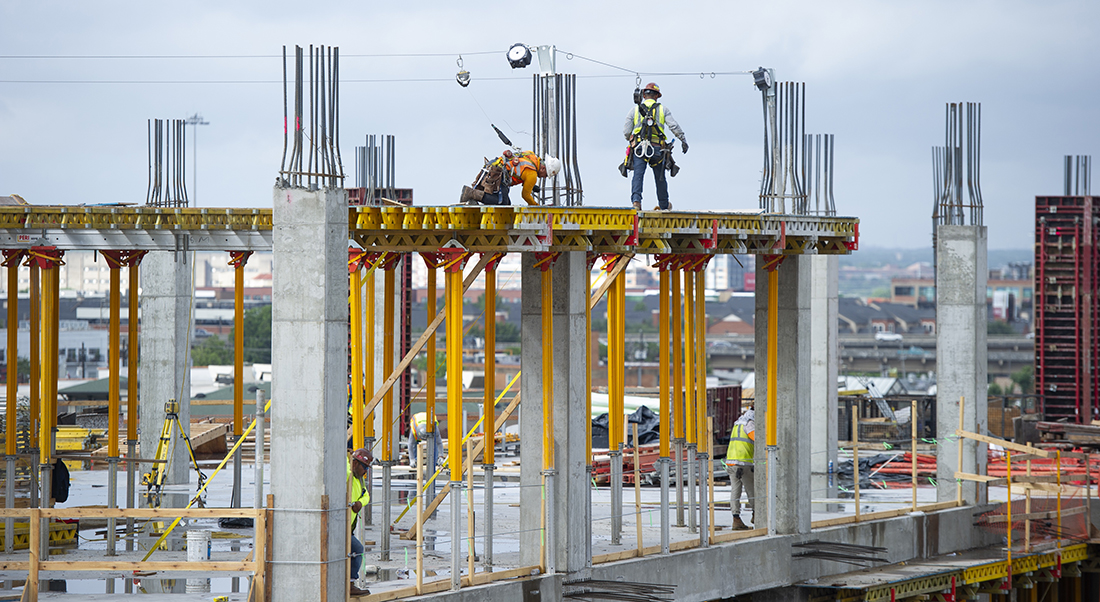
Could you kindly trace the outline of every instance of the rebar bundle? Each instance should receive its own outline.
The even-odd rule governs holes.
[[[804,157],[800,174],[806,190],[806,199],[800,211],[795,213],[822,216],[836,216],[836,211],[833,193],[835,144],[835,134],[805,134],[803,139]]]
[[[540,178],[540,191],[538,195],[541,204],[573,206],[582,206],[583,192],[577,155],[576,75],[572,74],[533,75],[533,150],[541,157],[551,155],[562,161],[562,171],[552,179]]]
[[[365,205],[380,205],[383,199],[396,200],[395,177],[396,168],[395,147],[395,135],[378,135],[368,134],[365,138],[365,146],[356,146],[356,186],[365,189]]]
[[[339,146],[339,51],[337,47],[309,46],[308,77],[305,71],[305,50],[299,46],[295,47],[294,99],[293,112],[293,135],[289,134],[291,120],[288,114],[286,59],[286,52],[284,47],[284,148],[279,180],[282,186],[303,187],[311,189],[340,187],[344,178]],[[308,80],[308,99],[305,89]],[[288,147],[290,151],[288,165],[287,156]]]
[[[626,602],[670,602],[675,598],[671,597],[675,592],[675,586],[646,583],[632,583],[616,581],[598,580],[589,579],[563,583],[562,597],[567,599],[592,601],[601,600],[612,600]]]
[[[152,119],[147,122],[148,144],[148,176],[146,206],[163,207],[185,207],[189,205],[185,183],[185,162],[186,150],[185,119]]]
[[[791,548],[797,548],[805,550],[791,554],[793,558],[812,558],[862,566],[867,566],[877,563],[888,563],[887,559],[879,556],[888,552],[887,548],[815,540],[798,544],[793,544]]]
[[[962,103],[948,103],[946,110],[945,147],[933,147],[934,206],[933,219],[935,225],[983,225],[983,203],[980,185],[981,103],[966,103],[964,116]],[[963,199],[963,182],[965,176],[968,198]]]
[[[1091,156],[1084,155],[1073,156],[1067,154],[1064,158],[1064,196],[1091,196]]]
[[[805,133],[805,83],[782,82],[763,91],[764,129],[764,164],[760,192],[760,208],[769,213],[787,213],[787,199],[791,200],[790,209],[792,214],[802,215],[807,213],[811,174],[810,136]],[[826,152],[826,182],[822,191],[826,194],[827,205],[831,205],[832,154],[832,143],[829,137]]]

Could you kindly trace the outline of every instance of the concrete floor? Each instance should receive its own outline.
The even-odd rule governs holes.
[[[361,584],[373,593],[411,586],[415,578],[416,554],[415,541],[400,540],[399,534],[415,524],[415,507],[397,523],[391,542],[390,561],[382,561],[379,554],[381,479],[374,478],[374,524],[365,528],[364,539],[375,543],[367,547]],[[494,569],[502,570],[519,566],[519,533],[524,529],[537,529],[540,525],[524,525],[520,522],[518,468],[509,466],[496,472],[508,481],[495,483],[493,516],[494,536]],[[633,486],[624,488],[624,516],[620,545],[611,544],[611,522],[610,491],[605,485],[593,490],[593,556],[637,548],[637,518]],[[56,599],[80,595],[82,599],[117,600],[125,588],[128,574],[89,574],[63,571],[43,573],[43,577],[64,581],[67,593],[43,592],[42,599]],[[441,504],[436,516],[426,522],[424,560],[425,580],[448,579],[451,565],[450,500]],[[133,589],[150,593],[174,591],[171,600],[210,600],[213,594],[229,595],[231,600],[244,600],[244,592],[233,596],[231,574],[211,579],[211,594],[184,594],[183,580],[197,574],[173,573],[174,582],[163,577],[140,579]],[[243,560],[251,550],[251,529],[233,530],[219,528],[214,520],[199,520],[177,530],[181,537],[188,527],[221,532],[212,543],[212,560]],[[69,501],[59,507],[102,505],[106,502],[106,470],[73,472]],[[642,543],[646,547],[660,544],[659,487],[642,487],[641,494]],[[909,502],[911,494],[908,489],[862,491],[861,504],[863,513],[895,509]],[[78,548],[64,550],[55,559],[94,560],[103,559],[107,542],[92,529],[81,530]],[[484,550],[483,484],[477,479],[481,473],[475,469],[474,503],[476,571],[486,570],[480,561]],[[225,467],[208,489],[207,504],[214,507],[230,505],[232,479],[232,465]],[[714,492],[719,505],[715,510],[716,532],[729,532],[732,517],[728,509],[729,491],[728,481],[718,481]],[[395,478],[409,473],[395,469],[392,515],[394,519],[402,511],[415,484],[411,479]],[[854,514],[854,504],[835,501],[828,503],[814,503],[813,521]],[[254,467],[246,464],[242,473],[242,498],[248,506],[254,497]],[[697,540],[699,535],[675,524],[676,508],[670,509],[671,541]],[[152,560],[186,560],[186,552],[156,552]],[[935,502],[935,488],[927,487],[918,490],[919,504]],[[117,560],[140,560],[143,552],[126,553],[120,541]],[[467,572],[465,532],[460,547],[460,571]],[[25,560],[26,551],[10,555],[0,554],[0,562]],[[0,572],[0,580],[25,580],[25,573]],[[462,494],[462,527],[466,530],[466,496]],[[247,591],[248,578],[239,579],[237,590]],[[751,522],[751,512],[741,513],[746,522]],[[120,472],[120,496],[126,485]],[[814,499],[824,499],[824,492],[814,492]],[[195,491],[196,479],[193,473],[191,491]],[[675,489],[669,496],[675,501]]]

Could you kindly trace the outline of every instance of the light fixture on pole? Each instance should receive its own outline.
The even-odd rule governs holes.
[[[185,124],[194,126],[193,131],[194,144],[193,149],[193,164],[192,168],[193,176],[193,192],[192,197],[194,204],[193,206],[197,207],[197,126],[202,125],[209,125],[209,122],[205,121],[202,116],[197,113],[185,119]]]

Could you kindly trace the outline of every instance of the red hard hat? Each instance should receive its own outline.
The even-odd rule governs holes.
[[[658,98],[662,96],[659,87],[656,83],[650,82],[643,88],[643,92],[648,91],[656,93]]]
[[[360,462],[365,466],[369,466],[373,460],[373,455],[370,448],[359,448],[361,449],[354,450],[351,455],[353,460]]]

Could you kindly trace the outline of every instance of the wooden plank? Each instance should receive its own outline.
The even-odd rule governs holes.
[[[712,537],[712,543],[721,543],[767,535],[767,529],[751,529],[753,530],[741,531],[733,531],[726,533],[718,534]]]
[[[363,411],[363,416],[369,415],[399,378],[401,374],[411,363],[415,357],[423,348],[442,323],[445,317],[446,308],[443,308],[434,318],[417,341],[412,345],[407,353],[374,394]],[[495,258],[495,254],[489,253],[483,255],[469,275],[466,276],[463,282],[463,294],[467,291],[477,277],[489,262]],[[349,427],[348,436],[352,435]]]
[[[203,445],[220,437],[224,437],[229,431],[230,424],[208,423],[192,423],[190,426],[191,432],[189,436],[194,450]]]
[[[105,508],[52,508],[40,510],[41,516],[51,518],[175,518],[179,517],[194,518],[240,517],[249,518],[255,518],[260,511],[252,508],[119,508],[112,509]]]
[[[955,472],[955,478],[970,481],[978,482],[992,486],[1003,485],[1007,483],[1007,479],[986,475],[975,474],[971,473]]]
[[[517,391],[507,407],[501,413],[497,418],[494,425],[494,433],[502,426],[518,405],[520,401],[520,392]],[[446,483],[432,502],[425,508],[424,515],[431,516],[446,497],[450,490],[450,483]],[[403,540],[411,540],[416,538],[416,533],[417,529],[415,525],[399,537]],[[487,438],[483,436],[475,447],[473,453],[475,457],[482,452]]]
[[[17,562],[0,562],[0,571],[28,571],[30,563],[23,561]]]
[[[889,519],[908,514],[912,512],[910,506],[902,509],[883,511],[861,515],[860,521]],[[857,521],[855,515],[817,521],[811,524],[812,529],[831,527],[854,523]],[[956,501],[951,501],[921,506],[917,508],[917,512],[930,512],[957,507]]]
[[[622,255],[615,265],[597,289],[593,294],[590,300],[590,309],[594,309],[598,303],[614,281],[614,280],[627,266],[635,255],[634,253],[627,253]]]
[[[502,571],[486,572],[479,572],[474,575],[472,582],[473,585],[480,585],[493,582],[520,577],[528,577],[540,574],[539,566],[526,566]]]
[[[136,570],[162,572],[234,572],[251,573],[254,567],[253,562],[235,561],[210,561],[198,562],[176,561],[46,561],[38,563],[40,571],[132,571]]]
[[[267,514],[266,509],[258,509],[254,525],[254,531],[253,558],[254,564],[251,588],[253,592],[252,602],[264,602],[265,584],[265,571],[267,523]]]
[[[1014,513],[1011,517],[1012,521],[1023,520],[1037,520],[1054,519],[1058,517],[1058,513],[1055,509],[1050,511],[1025,513]],[[1064,517],[1085,513],[1087,509],[1084,505],[1072,508],[1061,510],[1061,516]],[[983,518],[983,521],[987,523],[1004,523],[1009,521],[1008,515],[990,515]]]
[[[1020,444],[998,438],[986,436],[957,429],[955,433],[958,437],[963,437],[977,441],[1000,446],[1005,449],[1015,452],[1020,452],[1047,459],[1054,457],[1054,452],[1040,449],[1032,446]]]

